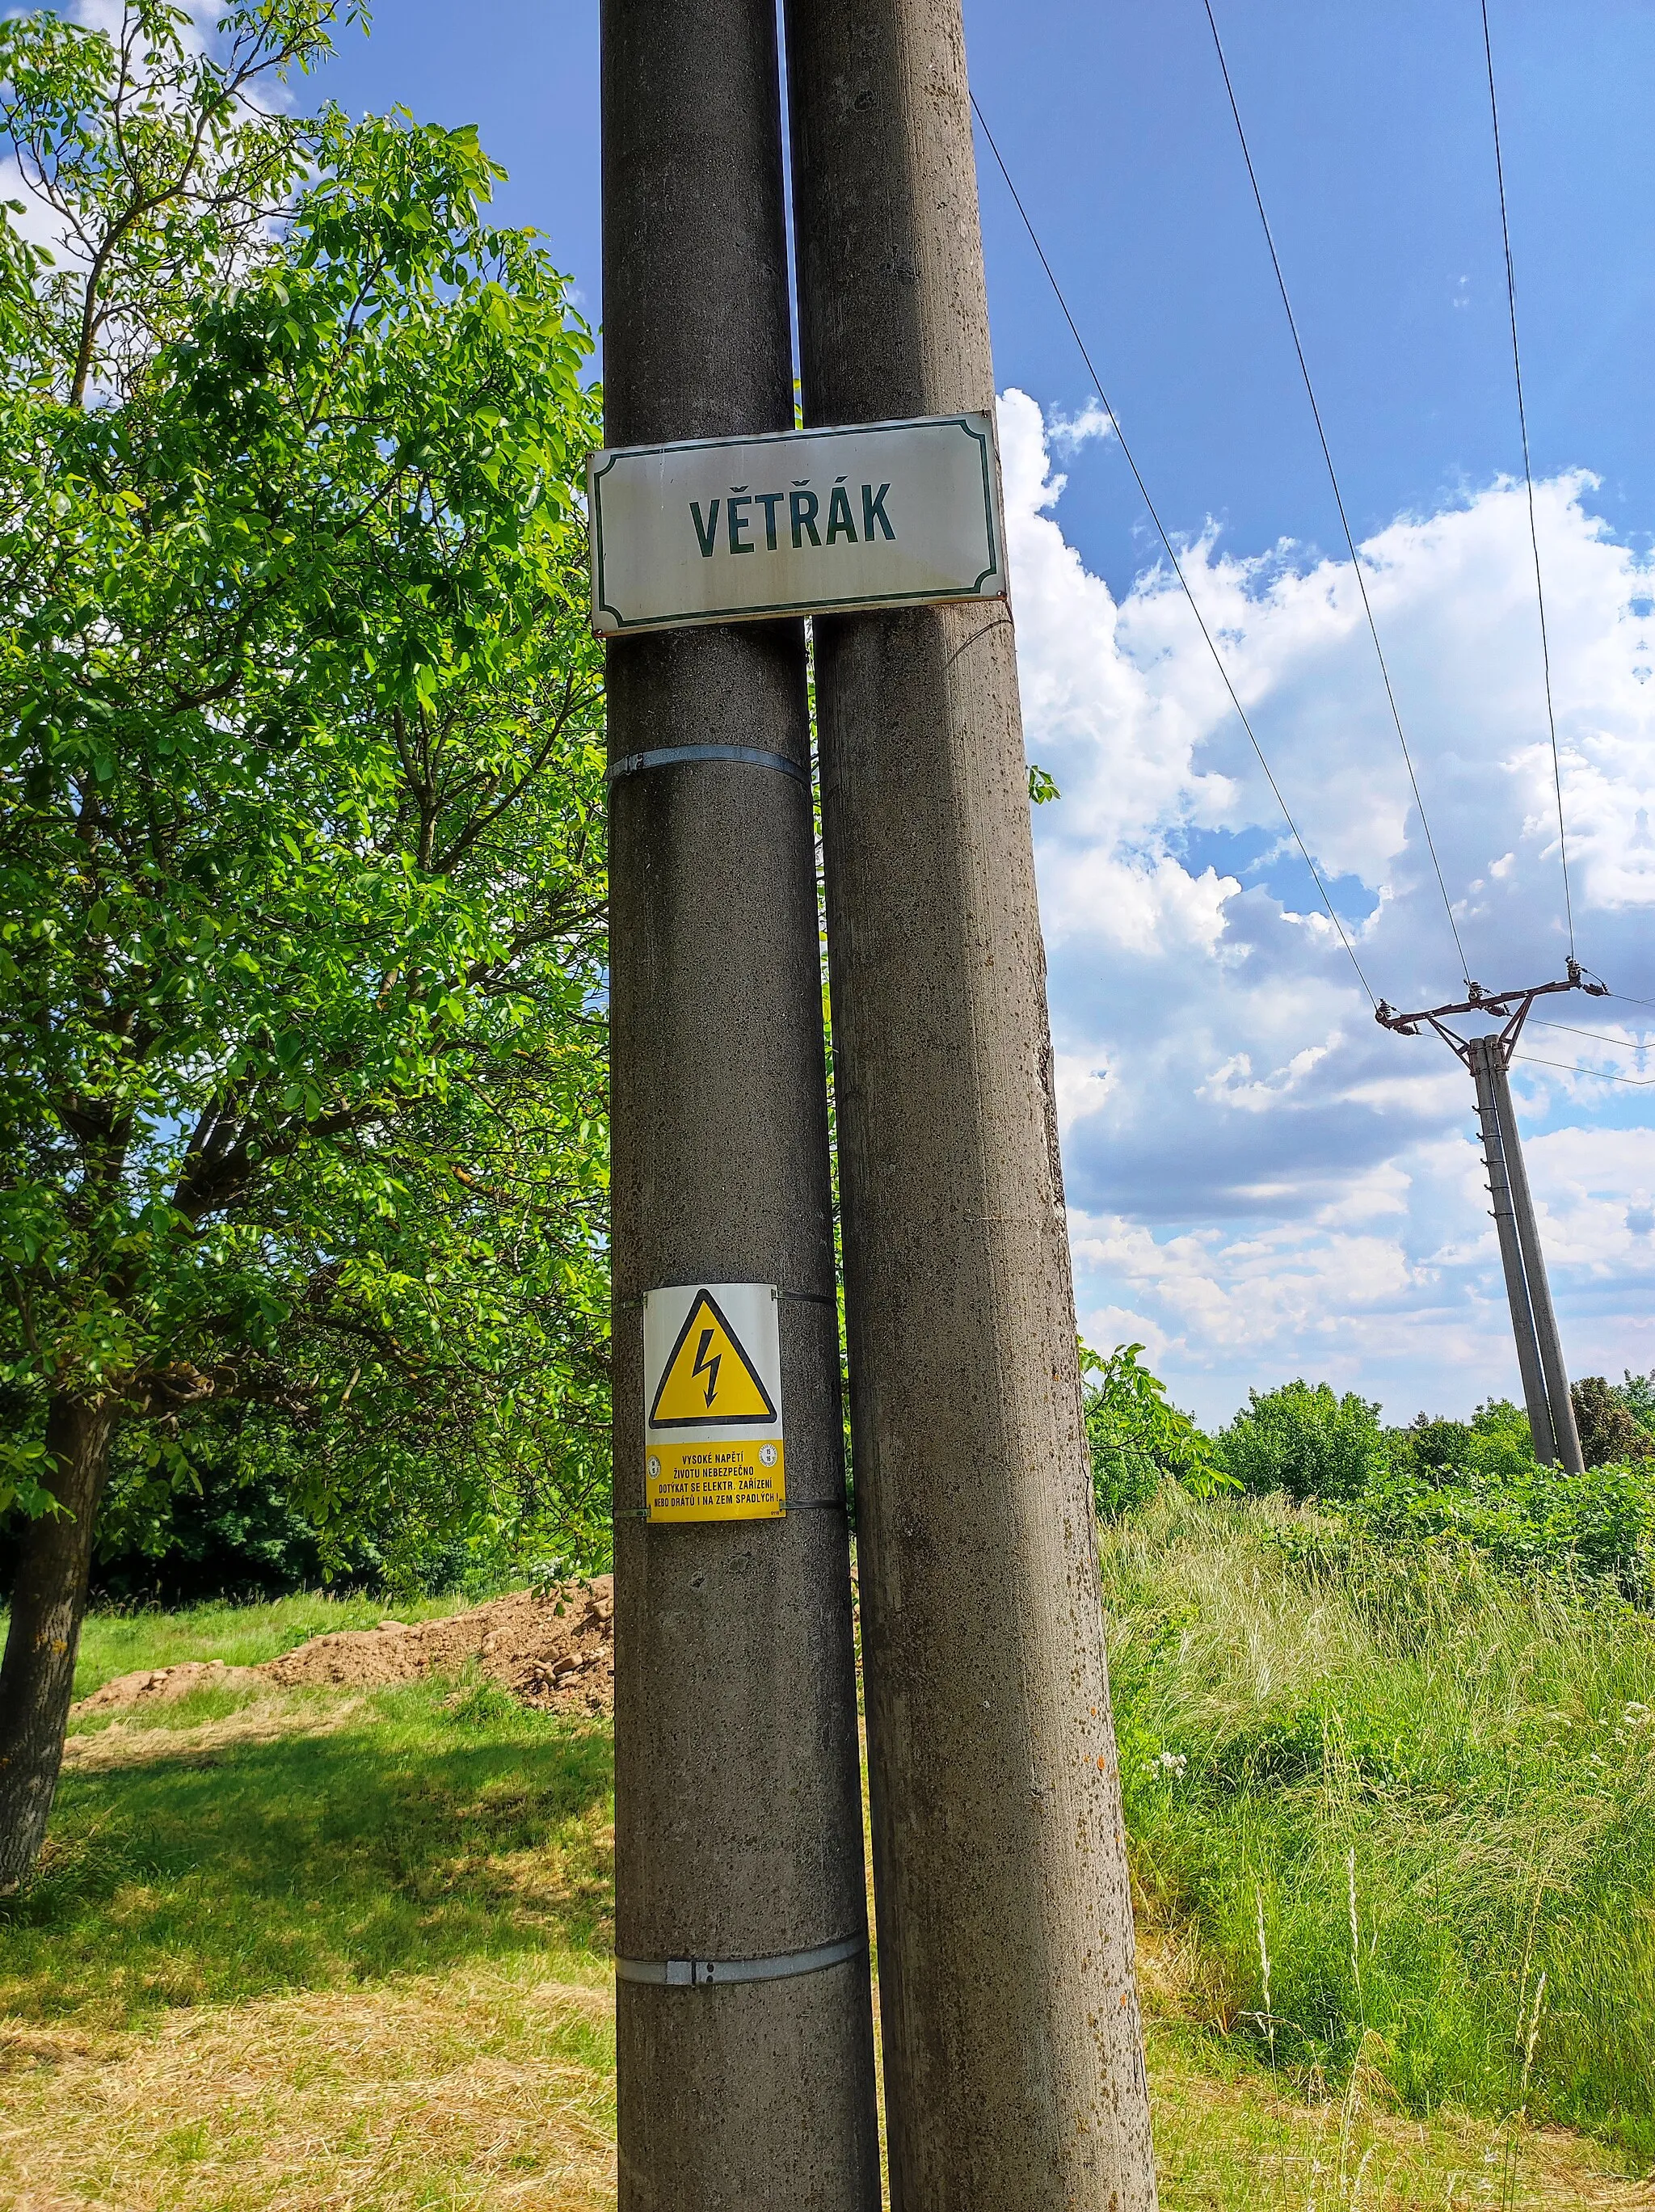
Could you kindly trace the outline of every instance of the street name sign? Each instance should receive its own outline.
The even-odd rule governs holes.
[[[588,461],[592,629],[601,635],[702,623],[1005,597],[1007,589],[999,487],[991,417],[967,415],[598,451]]]

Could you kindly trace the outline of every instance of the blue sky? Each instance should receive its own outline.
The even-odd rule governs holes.
[[[1199,0],[1009,8],[1000,0],[967,0],[972,80],[1168,520],[1190,529],[1215,514],[1240,545],[1327,539],[1335,527]],[[1359,535],[1517,461],[1497,216],[1476,0],[1223,0],[1218,17]],[[1655,198],[1645,187],[1648,113],[1655,84],[1655,8],[1646,0],[1492,0],[1537,468],[1589,467],[1603,478],[1597,504],[1640,544],[1655,530],[1655,439],[1650,434],[1647,365],[1655,333]],[[379,0],[371,39],[346,33],[325,87],[353,109],[403,100],[427,119],[475,122],[510,174],[501,211],[543,228],[594,316],[598,313],[597,9],[592,0]],[[985,161],[982,195],[998,380],[1071,410],[1088,397],[1088,380],[1003,189]],[[1064,528],[1118,589],[1151,552],[1119,458],[1099,451],[1072,475]]]
[[[979,157],[1029,746],[1065,793],[1036,817],[1080,1301],[1092,1341],[1143,1337],[1181,1400],[1213,1419],[1260,1387],[1302,1371],[1382,1399],[1393,1419],[1517,1391],[1464,1078],[1443,1047],[1381,1033],[1325,928],[1150,532],[1113,437],[997,175]],[[1473,973],[1490,985],[1561,969],[1561,902],[1511,374],[1498,216],[1476,0],[1223,0],[1217,15],[1283,260]],[[1199,0],[1016,8],[967,0],[973,81],[1169,527],[1193,542],[1192,579],[1376,988],[1397,1001],[1454,989],[1453,951],[1407,792]],[[1582,957],[1632,998],[1655,1000],[1655,448],[1647,403],[1655,337],[1655,201],[1645,182],[1655,76],[1655,6],[1640,0],[1491,0]],[[424,118],[473,123],[511,173],[500,212],[541,228],[597,320],[597,7],[560,0],[381,0],[371,40],[348,34],[324,87],[355,111],[403,101]],[[1573,1370],[1655,1367],[1655,1092],[1529,1063],[1518,1071],[1521,1109]],[[1531,1031],[1535,1058],[1655,1076],[1655,1060],[1603,1041],[1655,1036],[1655,1006],[1574,1001],[1556,1016],[1599,1036]]]

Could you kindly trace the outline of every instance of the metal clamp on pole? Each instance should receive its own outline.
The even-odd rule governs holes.
[[[700,763],[727,763],[763,768],[789,775],[809,788],[810,781],[809,771],[785,755],[761,749],[740,745],[716,744],[653,749],[625,756],[609,765],[604,780],[611,787],[624,776],[659,768]]]
[[[831,1498],[787,1502],[783,1513],[752,1516],[754,1520],[785,1518],[799,1513],[821,1510],[846,1514],[847,1508],[843,1494]],[[649,1509],[646,1507],[613,1509],[612,1519],[638,1518],[648,1523],[652,1520]],[[664,1516],[659,1525],[698,1526],[706,1524]],[[751,1522],[743,1521],[743,1527],[751,1526]]]
[[[797,1291],[783,1288],[779,1294],[783,1302],[811,1304],[834,1307],[837,1306],[837,1294],[834,1292],[820,1292],[809,1291]],[[643,1310],[646,1300],[642,1295],[615,1301],[618,1307],[625,1310]]]
[[[705,1987],[718,1984],[750,1983],[792,1978],[827,1969],[861,1956],[868,1949],[866,1936],[858,1935],[804,1950],[760,1957],[731,1960],[676,1958],[660,1960],[615,1959],[617,1979],[673,1987]]]

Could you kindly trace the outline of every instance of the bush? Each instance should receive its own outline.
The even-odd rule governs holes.
[[[1446,1419],[1430,1419],[1422,1411],[1407,1429],[1384,1431],[1385,1455],[1387,1465],[1427,1476],[1468,1465],[1475,1432],[1469,1424]]]
[[[1626,1599],[1645,1607],[1655,1601],[1655,1469],[1647,1462],[1596,1467],[1573,1476],[1530,1461],[1526,1467],[1485,1472],[1471,1467],[1434,1477],[1392,1464],[1377,1471],[1343,1517],[1353,1533],[1393,1548],[1427,1545],[1467,1546],[1500,1569],[1529,1575],[1549,1573],[1609,1581]]]
[[[1627,1403],[1623,1393],[1611,1387],[1603,1376],[1586,1377],[1571,1386],[1571,1397],[1586,1468],[1655,1455],[1655,1442],[1649,1437]]]
[[[114,1515],[101,1534],[91,1581],[94,1602],[139,1601],[173,1607],[218,1598],[246,1601],[267,1600],[321,1586],[328,1578],[316,1529],[273,1485],[240,1480],[233,1468],[215,1464],[200,1472],[198,1489],[184,1485],[142,1516],[140,1526]]]
[[[1486,1479],[1504,1475],[1515,1479],[1536,1465],[1533,1441],[1526,1411],[1510,1401],[1489,1400],[1477,1408],[1470,1423],[1472,1433],[1468,1464]]]
[[[1489,1401],[1479,1407],[1470,1423],[1420,1414],[1408,1427],[1385,1429],[1382,1433],[1382,1456],[1374,1472],[1385,1469],[1417,1477],[1436,1486],[1455,1479],[1464,1470],[1471,1469],[1479,1478],[1516,1480],[1536,1464],[1526,1412],[1507,1401]]]
[[[1314,1498],[1337,1501],[1357,1498],[1385,1455],[1377,1405],[1349,1394],[1340,1399],[1325,1382],[1312,1387],[1298,1379],[1266,1394],[1249,1392],[1250,1404],[1215,1440],[1215,1457],[1236,1486],[1254,1496],[1281,1491],[1298,1503]]]
[[[1616,1386],[1614,1395],[1626,1408],[1644,1434],[1655,1444],[1655,1369],[1646,1375],[1635,1375],[1625,1370],[1623,1385]]]
[[[1192,1419],[1170,1405],[1161,1381],[1139,1362],[1142,1343],[1118,1346],[1106,1359],[1083,1345],[1080,1346],[1085,1418],[1097,1511],[1104,1519],[1114,1519],[1145,1503],[1168,1476],[1180,1481],[1197,1496],[1234,1485],[1215,1463],[1209,1442]]]
[[[131,1427],[119,1438],[100,1517],[89,1589],[94,1604],[188,1606],[218,1599],[246,1604],[325,1588],[408,1597],[493,1589],[511,1569],[516,1550],[539,1533],[525,1523],[488,1524],[459,1508],[422,1512],[423,1498],[388,1496],[379,1508],[330,1526],[311,1510],[290,1462],[263,1449],[258,1409],[233,1407],[200,1414],[158,1450],[153,1434]],[[18,1552],[20,1514],[0,1516],[0,1604],[9,1593]]]

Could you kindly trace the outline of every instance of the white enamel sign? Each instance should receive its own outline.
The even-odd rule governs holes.
[[[991,419],[979,413],[921,420],[601,451],[588,460],[592,577],[591,627],[600,635],[716,622],[1006,596],[1003,537]]]

